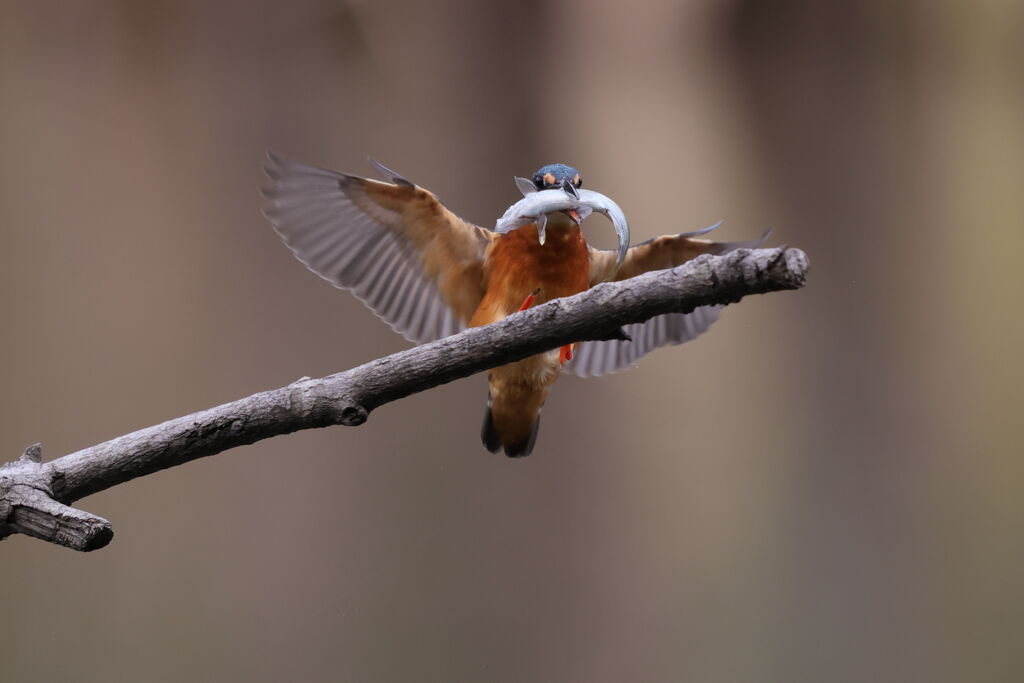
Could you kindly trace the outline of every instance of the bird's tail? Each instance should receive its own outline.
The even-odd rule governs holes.
[[[484,445],[490,452],[494,453],[503,448],[506,455],[515,458],[529,456],[533,450],[539,429],[540,419],[539,405],[535,410],[503,410],[501,406],[495,406],[489,394],[480,437]]]

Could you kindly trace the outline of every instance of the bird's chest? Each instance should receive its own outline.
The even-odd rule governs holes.
[[[528,225],[504,235],[493,244],[486,258],[487,288],[481,308],[490,308],[494,315],[503,317],[519,309],[526,297],[536,292],[535,305],[555,298],[573,295],[587,289],[589,284],[589,256],[587,246],[578,226],[548,228],[545,245],[539,243],[535,225]]]

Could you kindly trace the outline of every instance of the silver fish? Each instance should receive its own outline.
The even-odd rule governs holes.
[[[504,234],[530,223],[537,223],[539,241],[542,245],[545,240],[546,215],[557,211],[576,210],[582,222],[593,210],[603,214],[610,218],[618,238],[618,248],[615,268],[608,277],[610,278],[622,263],[629,245],[630,235],[627,221],[623,211],[612,199],[600,193],[590,190],[578,189],[567,183],[560,189],[538,190],[530,180],[518,177],[514,180],[525,198],[510,206],[496,224],[495,231]]]
[[[538,191],[535,189],[521,200],[509,207],[495,225],[495,231],[504,234],[532,223],[537,224],[539,241],[544,245],[545,239],[546,214],[559,211],[576,210],[582,220],[592,211],[579,198],[562,189],[554,189]]]
[[[577,191],[581,202],[594,211],[606,215],[611,221],[618,238],[618,246],[615,266],[606,278],[611,280],[621,265],[629,248],[630,236],[628,224],[624,213],[617,203],[605,195],[591,190],[579,189]]]

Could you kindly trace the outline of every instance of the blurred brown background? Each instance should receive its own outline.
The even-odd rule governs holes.
[[[771,223],[774,243],[801,246],[813,261],[807,289],[744,300],[695,343],[654,353],[629,372],[598,380],[562,379],[548,404],[536,453],[524,462],[486,454],[477,440],[486,384],[477,376],[383,407],[362,428],[333,428],[278,438],[138,480],[82,501],[82,507],[113,520],[116,536],[109,548],[83,555],[18,536],[0,544],[0,677],[5,681],[1017,681],[1024,677],[1024,476],[1020,252],[1024,249],[1024,6],[1010,0],[815,2],[470,2],[19,2],[0,4],[0,283],[2,412],[0,436],[4,461],[40,439],[48,459],[151,424],[295,380],[339,371],[406,346],[353,298],[326,285],[293,260],[258,212],[264,148],[317,165],[366,174],[368,153],[439,194],[456,213],[487,226],[517,197],[511,179],[555,160],[578,165],[588,186],[612,195],[628,212],[636,240],[727,220],[718,239],[750,239]],[[611,230],[598,218],[591,229],[596,242],[610,244]]]

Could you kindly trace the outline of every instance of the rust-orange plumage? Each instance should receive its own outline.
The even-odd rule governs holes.
[[[574,211],[547,214],[545,243],[539,243],[537,225],[529,224],[502,235],[461,220],[439,202],[433,194],[373,161],[385,183],[294,163],[269,154],[266,216],[299,260],[334,285],[349,290],[403,336],[418,343],[434,340],[469,326],[485,325],[502,319],[522,308],[584,291],[613,271],[616,253],[587,246]],[[491,370],[489,377],[490,392],[482,436],[486,448],[515,457],[529,455],[536,440],[540,411],[554,382],[563,370],[583,376],[606,374],[627,366],[657,346],[682,343],[702,333],[717,317],[717,308],[705,307],[688,314],[668,314],[625,328],[633,341],[583,342],[575,350],[557,349]],[[672,267],[703,253],[720,253],[755,243],[721,243],[696,238],[697,232],[657,238],[630,248],[614,279],[623,279],[647,271]],[[581,183],[578,171],[562,164],[543,167],[532,179],[539,189]]]
[[[578,224],[565,216],[548,220],[546,242],[540,245],[536,225],[528,225],[494,239],[485,254],[484,274],[487,287],[484,297],[470,321],[470,327],[496,322],[519,310],[528,298],[533,306],[556,298],[574,295],[588,289],[590,268],[588,248]],[[529,455],[536,437],[540,411],[561,369],[560,352],[556,350],[493,369],[489,375],[489,397],[482,435],[485,444],[492,452],[502,446],[509,456]]]

